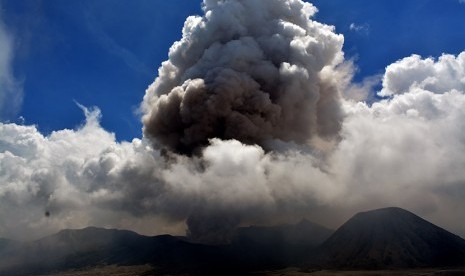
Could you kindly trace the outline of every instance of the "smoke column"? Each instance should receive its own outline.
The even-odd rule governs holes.
[[[342,117],[339,93],[330,72],[343,60],[343,36],[335,34],[332,27],[315,22],[309,19],[317,10],[313,5],[299,0],[205,0],[202,7],[205,15],[187,17],[182,33],[182,39],[173,44],[169,52],[169,60],[165,61],[159,69],[159,76],[147,90],[142,106],[144,111],[143,119],[145,136],[150,138],[155,146],[184,154],[195,153],[208,144],[210,138],[234,139],[246,144],[257,144],[264,147],[269,139],[305,143],[319,138],[329,140],[336,137],[341,127]]]
[[[399,205],[457,233],[464,232],[465,208],[465,53],[428,58],[412,55],[388,65],[380,83],[381,91],[374,91],[375,79],[360,83],[352,83],[353,66],[344,59],[342,51],[343,37],[334,33],[332,27],[312,21],[317,8],[300,0],[204,0],[203,5],[204,15],[191,17],[186,20],[182,39],[171,47],[168,60],[161,65],[158,77],[146,92],[143,102],[144,138],[120,142],[100,125],[100,109],[80,106],[86,117],[86,122],[74,129],[58,130],[44,136],[37,127],[0,122],[0,237],[23,238],[39,237],[66,228],[81,228],[89,225],[130,229],[145,234],[186,234],[194,241],[209,243],[226,243],[236,227],[243,225],[269,225],[300,220],[304,217],[330,227],[337,227],[357,211]],[[376,93],[383,98],[370,104],[360,101]]]

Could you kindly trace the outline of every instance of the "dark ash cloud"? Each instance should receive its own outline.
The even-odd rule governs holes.
[[[45,136],[34,127],[0,122],[0,237],[32,238],[67,228],[81,228],[89,225],[132,229],[145,234],[173,233],[177,235],[185,233],[194,240],[210,243],[225,243],[237,225],[270,224],[277,222],[294,222],[306,217],[334,228],[357,211],[388,206],[404,207],[456,233],[464,233],[465,210],[465,204],[460,196],[465,190],[465,53],[425,59],[415,55],[389,65],[384,76],[368,78],[360,84],[351,82],[352,63],[343,60],[342,45],[343,37],[334,33],[334,28],[309,20],[317,9],[299,0],[276,0],[218,1],[204,0],[204,17],[188,17],[181,40],[172,46],[169,60],[163,63],[157,79],[147,90],[143,103],[145,137],[127,142],[117,142],[114,135],[100,127],[100,110],[82,107],[87,121],[75,129],[59,130]],[[375,93],[372,88],[381,78],[383,87],[377,94],[389,97],[369,105],[362,101]]]
[[[343,37],[334,33],[332,27],[315,22],[309,19],[316,11],[316,7],[301,1],[262,1],[228,0],[224,1],[204,1],[203,8],[205,15],[188,17],[184,26],[182,39],[174,43],[169,52],[169,58],[159,70],[159,76],[146,92],[143,103],[144,117],[144,133],[158,147],[189,154],[207,145],[210,138],[235,139],[247,144],[257,144],[263,146],[266,141],[273,139],[306,143],[316,137],[332,140],[337,135],[342,123],[342,113],[340,105],[340,96],[334,78],[327,77],[323,71],[329,71],[343,60],[342,46]]]

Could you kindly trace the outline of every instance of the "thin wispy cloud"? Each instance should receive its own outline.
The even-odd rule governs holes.
[[[22,83],[15,78],[13,72],[13,64],[14,51],[13,38],[6,28],[0,17],[0,116],[0,121],[16,120],[16,116],[21,106],[23,98],[23,94]],[[0,4],[0,15],[1,17],[1,6]]]
[[[352,31],[360,33],[368,34],[370,29],[370,28],[369,24],[360,24],[352,23],[349,25],[349,29]]]
[[[92,33],[94,38],[102,47],[102,48],[120,58],[127,66],[136,71],[150,77],[154,75],[154,70],[152,70],[143,62],[132,52],[119,44],[103,29],[97,18],[90,12],[85,12],[86,23],[88,30]]]

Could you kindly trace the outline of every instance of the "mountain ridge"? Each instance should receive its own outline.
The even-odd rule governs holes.
[[[129,230],[109,229],[94,227],[87,227],[80,229],[65,229],[53,234],[31,242],[16,242],[0,238],[0,275],[28,275],[103,265],[118,265],[128,266],[149,264],[157,269],[155,274],[206,274],[219,272],[234,275],[255,271],[280,269],[292,266],[296,267],[338,269],[385,269],[457,266],[465,266],[465,240],[433,224],[406,210],[396,207],[389,207],[357,213],[335,231],[306,220],[297,223],[270,227],[258,226],[243,227],[236,229],[230,244],[216,245],[208,245],[189,242],[185,237],[177,237],[169,235],[145,236]]]
[[[253,227],[238,228],[235,236],[237,239],[226,245],[207,245],[190,242],[187,238],[168,235],[150,236],[145,236],[129,230],[109,229],[94,227],[87,227],[80,229],[65,229],[53,234],[31,242],[26,242],[12,248],[7,248],[11,255],[0,260],[0,274],[5,273],[9,275],[26,275],[68,268],[72,269],[102,265],[138,265],[151,264],[157,267],[157,273],[165,272],[172,274],[195,271],[206,273],[227,268],[232,274],[253,270],[272,268],[283,268],[290,264],[298,264],[289,257],[302,255],[302,249],[312,249],[322,242],[324,237],[329,236],[333,231],[308,221],[294,225],[283,225],[272,227]],[[293,238],[296,244],[287,244],[285,237],[292,233],[306,233],[310,234],[315,230],[316,236],[310,239],[300,240],[298,236]],[[262,232],[272,233],[271,238],[268,242],[259,239]],[[257,235],[247,233],[247,231],[259,229]],[[269,249],[278,244],[282,251]],[[280,237],[276,241],[273,237]]]
[[[321,262],[325,265],[331,267],[376,269],[381,268],[457,266],[465,264],[465,240],[458,236],[406,210],[396,207],[388,207],[379,209],[358,213],[336,230],[334,234],[325,241],[319,250]]]

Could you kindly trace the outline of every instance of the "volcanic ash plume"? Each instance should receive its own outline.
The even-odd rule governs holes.
[[[343,63],[342,36],[334,34],[331,27],[308,20],[317,11],[313,6],[298,0],[204,0],[204,17],[187,18],[181,41],[174,44],[170,51],[170,59],[162,64],[158,78],[148,90],[143,102],[145,138],[120,142],[99,124],[100,110],[82,107],[87,121],[77,128],[60,130],[44,135],[35,127],[0,122],[0,237],[23,238],[39,237],[66,228],[81,228],[89,225],[132,229],[147,235],[166,233],[178,235],[186,232],[192,240],[207,243],[228,243],[236,226],[265,225],[296,221],[304,217],[335,229],[354,212],[388,206],[399,206],[411,210],[459,234],[464,232],[465,208],[465,51],[457,55],[443,55],[437,59],[412,55],[387,66],[379,91],[372,91],[370,81],[362,85],[350,82],[350,62]],[[390,96],[370,104],[340,99],[338,93],[348,95],[347,89],[360,95]],[[325,152],[309,146],[318,147],[330,145]],[[325,143],[321,139],[334,140],[338,143]]]
[[[169,60],[164,62],[159,70],[159,76],[146,92],[142,106],[144,111],[143,119],[145,136],[150,138],[155,146],[181,153],[191,154],[207,144],[210,138],[235,139],[247,144],[257,144],[263,146],[266,141],[273,139],[305,143],[317,138],[330,139],[336,137],[342,122],[338,91],[333,78],[328,77],[336,65],[343,61],[343,36],[335,34],[332,27],[315,22],[309,19],[318,10],[312,5],[299,0],[204,0],[203,5],[204,16],[190,16],[185,22],[182,39],[174,43],[169,52]]]

